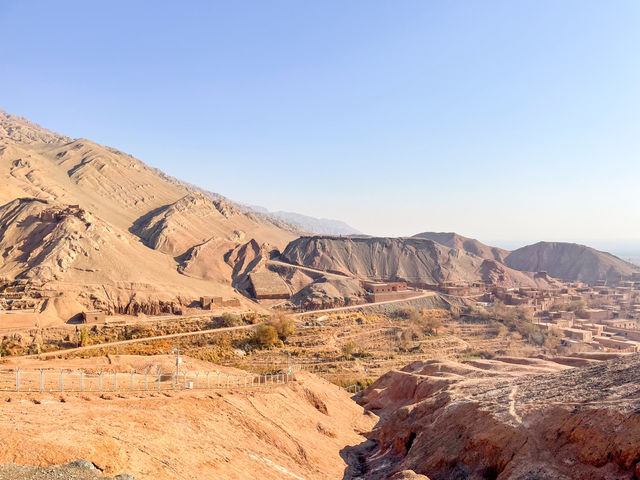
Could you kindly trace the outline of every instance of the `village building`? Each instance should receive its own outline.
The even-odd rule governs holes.
[[[638,329],[639,325],[635,320],[631,319],[623,319],[618,318],[618,319],[603,320],[602,323],[607,326],[612,328],[623,329]]]
[[[366,282],[367,281],[361,283],[367,294],[367,298],[369,302],[377,302],[410,298],[416,295],[416,290],[409,288],[406,282]]]
[[[607,310],[603,309],[585,309],[584,312],[585,317],[590,320],[595,321],[602,321],[607,320],[611,318],[611,312]]]
[[[87,312],[81,312],[81,323],[105,323],[107,314],[101,311],[91,311]]]
[[[216,306],[221,306],[223,301],[222,297],[216,296],[204,296],[200,297],[200,302],[203,309],[207,309],[209,310],[215,307]]]
[[[596,336],[592,339],[602,346],[607,348],[624,351],[633,352],[638,352],[639,350],[640,343],[633,341],[603,336]]]

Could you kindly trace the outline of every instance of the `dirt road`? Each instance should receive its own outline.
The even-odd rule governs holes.
[[[344,279],[347,278],[356,278],[345,274],[341,274],[329,272],[318,269],[293,264],[277,260],[270,260],[265,263],[268,265],[280,266],[298,269],[306,272],[321,274],[328,277]]]
[[[294,316],[299,317],[315,314],[329,313],[352,310],[356,310],[360,308],[405,302],[422,298],[438,295],[438,292],[423,292],[413,297],[379,302],[365,303],[356,305],[318,310],[312,310],[294,314]]]
[[[228,327],[180,333],[171,334],[119,341],[92,345],[68,349],[59,350],[37,354],[12,357],[13,358],[25,358],[36,357],[40,358],[56,356],[64,354],[81,352],[94,349],[104,348],[145,342],[150,341],[201,335],[219,333],[224,333],[232,331],[247,330],[255,329],[263,323],[247,325],[233,327]]]

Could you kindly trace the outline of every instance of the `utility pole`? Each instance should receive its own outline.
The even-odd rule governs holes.
[[[179,348],[174,348],[171,353],[174,354],[176,354],[176,378],[180,377],[179,376],[179,367],[182,360],[180,356],[180,353]]]

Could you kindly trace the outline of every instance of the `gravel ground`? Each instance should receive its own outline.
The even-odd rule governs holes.
[[[85,460],[78,460],[67,465],[46,467],[26,466],[13,464],[9,464],[0,466],[0,480],[107,480],[134,480],[133,476],[123,474],[112,477],[103,476],[100,471],[95,468],[93,464]]]

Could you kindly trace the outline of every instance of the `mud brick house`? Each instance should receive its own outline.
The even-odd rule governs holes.
[[[200,302],[203,309],[211,309],[216,306],[221,306],[223,302],[223,301],[222,297],[214,296],[202,296],[204,297],[200,297]]]
[[[376,302],[409,298],[416,295],[416,291],[409,288],[405,282],[366,282],[367,281],[361,283],[367,294],[367,299],[371,302]]]
[[[588,309],[584,311],[584,313],[586,318],[593,321],[602,321],[607,320],[611,318],[611,314],[608,310],[600,309]]]
[[[82,312],[81,317],[81,323],[105,323],[106,319],[106,313],[99,311],[92,311],[90,312]]]

